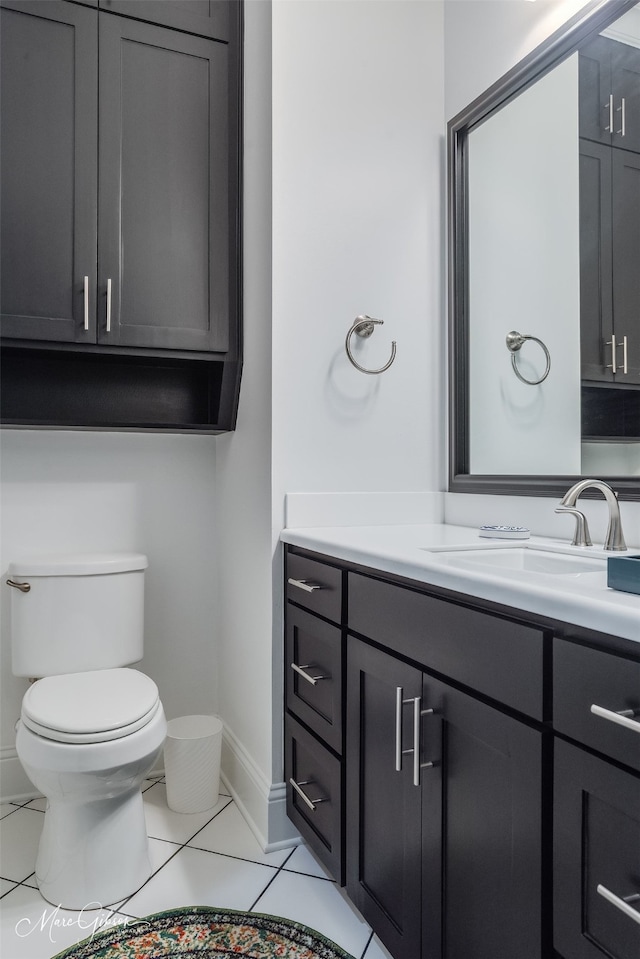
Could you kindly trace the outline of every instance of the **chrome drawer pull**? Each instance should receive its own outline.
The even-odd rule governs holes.
[[[399,686],[396,690],[395,730],[395,772],[402,772],[402,758],[403,754],[413,753],[413,749],[402,750],[402,711],[403,705],[414,703],[414,698],[406,699],[403,698],[403,687]]]
[[[314,583],[309,583],[305,580],[297,580],[292,578],[288,578],[288,584],[289,584],[310,593],[324,588],[322,585]]]
[[[608,901],[627,916],[640,925],[640,912],[634,908],[629,903],[636,900],[640,899],[640,894],[636,894],[623,898],[619,897],[602,885],[598,884],[596,892]]]
[[[315,668],[312,664],[305,664],[303,667],[293,662],[289,665],[293,670],[313,686],[317,685],[318,681],[331,678],[330,675],[322,675],[312,676],[305,672],[306,669]]]
[[[84,324],[83,328],[85,332],[89,330],[89,277],[84,275]]]
[[[112,282],[111,278],[108,278],[106,288],[106,332],[111,333],[111,322],[112,300]]]
[[[301,786],[313,784],[313,781],[304,781],[298,784],[293,778],[289,778],[289,783],[299,795],[311,811],[315,811],[317,805],[328,800],[327,798],[316,799],[312,801],[301,788]]]
[[[617,712],[610,710],[593,703],[590,708],[591,713],[639,733],[640,733],[640,721],[634,718],[638,713],[638,711],[630,709]]]

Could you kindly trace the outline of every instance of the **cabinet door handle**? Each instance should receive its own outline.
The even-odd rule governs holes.
[[[315,811],[317,805],[328,800],[327,798],[322,798],[311,800],[302,789],[301,786],[313,784],[313,781],[303,781],[300,783],[296,782],[292,777],[288,780],[290,784],[302,799],[311,811]]]
[[[626,101],[623,96],[621,99],[621,105],[616,112],[621,112],[621,127],[619,131],[614,131],[623,137],[627,136],[626,135]]]
[[[298,580],[291,578],[288,579],[288,584],[296,587],[302,590],[310,593],[325,588],[321,585],[316,583],[310,583],[305,580]]]
[[[330,678],[328,675],[324,675],[310,676],[305,670],[312,668],[314,668],[313,664],[305,664],[303,667],[293,662],[289,666],[293,670],[313,686],[317,685],[318,681]]]
[[[623,898],[619,897],[602,885],[598,884],[596,892],[608,901],[627,916],[640,925],[640,912],[631,906],[629,902],[640,900],[640,894],[634,894],[628,897]]]
[[[624,335],[622,344],[623,352],[623,373],[626,374],[628,373],[628,348],[627,337],[628,336]]]
[[[395,730],[395,772],[402,772],[402,757],[404,753],[409,753],[414,750],[406,750],[402,750],[402,728],[403,706],[412,703],[414,699],[403,699],[404,693],[402,685],[396,688]]]
[[[89,331],[89,277],[84,275],[84,331]]]
[[[111,319],[112,297],[112,279],[108,277],[106,287],[106,332],[111,333]]]
[[[614,125],[614,101],[613,94],[609,95],[608,103],[604,104],[604,109],[608,109],[608,113],[609,121],[608,125],[605,127],[605,131],[613,133]]]
[[[612,333],[611,340],[606,342],[606,345],[611,345],[612,349],[612,364],[607,364],[607,368],[611,368],[614,375],[617,371],[616,358],[616,351],[617,347],[616,343],[615,334]]]
[[[638,711],[630,709],[629,710],[613,711],[600,706],[596,704],[592,704],[590,708],[591,713],[639,733],[640,733],[640,722],[634,718],[638,713]]]

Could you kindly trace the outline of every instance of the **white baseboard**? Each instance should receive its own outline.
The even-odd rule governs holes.
[[[223,734],[221,769],[221,778],[263,850],[268,852],[301,844],[302,840],[286,814],[286,783],[270,784],[244,747],[226,725]]]

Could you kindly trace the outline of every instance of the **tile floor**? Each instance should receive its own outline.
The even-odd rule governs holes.
[[[35,887],[34,864],[43,818],[44,800],[36,799],[21,805],[9,803],[0,805],[0,953],[3,959],[49,959],[66,948],[118,917],[142,917],[151,913],[189,905],[209,905],[283,916],[309,925],[337,943],[357,959],[389,959],[389,955],[348,900],[305,846],[264,854],[231,798],[221,794],[217,806],[204,813],[178,814],[167,808],[165,783],[161,780],[148,780],[143,795],[153,870],[152,876],[142,888],[111,910],[80,913],[56,909],[41,898]]]

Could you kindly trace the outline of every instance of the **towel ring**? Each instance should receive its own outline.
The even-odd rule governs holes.
[[[549,350],[543,342],[538,338],[534,336],[522,334],[516,331],[510,331],[506,337],[506,345],[511,354],[512,367],[519,380],[528,385],[537,385],[543,382],[547,377],[550,371],[551,361]],[[539,344],[545,354],[546,362],[546,367],[544,372],[540,378],[535,380],[530,380],[524,377],[518,368],[516,356],[519,351],[526,340],[530,340]]]
[[[375,319],[365,315],[359,315],[354,322],[347,334],[345,342],[345,346],[348,358],[354,367],[364,374],[373,375],[379,374],[387,370],[391,366],[395,359],[396,355],[396,341],[392,341],[391,348],[391,355],[387,363],[380,368],[372,370],[364,368],[355,359],[352,353],[350,343],[351,338],[354,333],[361,337],[367,338],[373,334],[376,325],[382,325],[384,321],[380,319]]]

